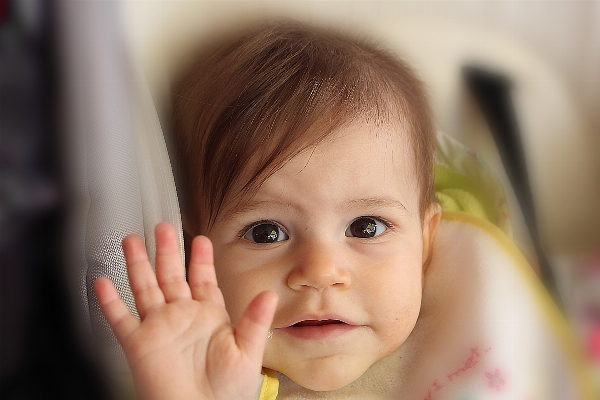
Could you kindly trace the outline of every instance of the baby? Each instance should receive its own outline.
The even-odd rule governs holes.
[[[291,23],[278,23],[255,29],[204,56],[177,89],[174,107],[174,146],[181,186],[184,227],[188,257],[187,282],[181,261],[174,227],[164,223],[156,226],[156,276],[152,270],[142,238],[132,235],[123,241],[131,285],[141,320],[132,316],[107,278],[98,279],[95,288],[103,311],[125,351],[140,397],[162,399],[252,399],[260,396],[263,367],[281,373],[300,386],[315,391],[331,391],[351,384],[377,362],[401,346],[413,330],[419,315],[425,273],[441,211],[433,196],[433,125],[423,86],[405,62],[371,44]]]

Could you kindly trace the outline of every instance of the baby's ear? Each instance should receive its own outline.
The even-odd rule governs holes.
[[[439,203],[435,202],[432,202],[425,211],[422,228],[423,250],[423,276],[425,273],[431,260],[432,254],[433,243],[435,236],[441,217],[442,209]]]

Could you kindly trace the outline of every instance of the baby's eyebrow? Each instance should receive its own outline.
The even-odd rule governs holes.
[[[297,210],[294,204],[273,200],[269,200],[267,201],[255,201],[242,203],[228,210],[222,217],[222,221],[229,221],[247,213],[266,208],[271,209],[276,208],[280,209]],[[404,205],[403,203],[396,199],[391,197],[371,197],[367,198],[355,199],[349,201],[342,206],[346,209],[367,208],[379,208],[383,207],[390,208],[398,208],[409,214],[410,212]]]
[[[405,212],[410,213],[403,203],[398,200],[394,198],[388,197],[369,197],[371,198],[355,199],[348,202],[347,205],[348,208],[355,208],[364,207],[368,208],[387,207],[400,208],[404,210]]]
[[[288,203],[284,203],[276,200],[271,200],[267,201],[259,201],[245,202],[234,207],[233,207],[224,214],[222,218],[223,221],[229,221],[239,216],[253,211],[260,210],[266,208],[270,209],[277,208],[281,209],[284,208],[294,208],[292,204]]]

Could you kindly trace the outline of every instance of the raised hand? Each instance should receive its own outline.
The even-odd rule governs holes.
[[[170,224],[162,223],[156,226],[156,275],[152,270],[142,237],[131,235],[122,240],[131,288],[141,320],[132,315],[120,298],[111,281],[100,277],[95,283],[95,288],[102,310],[124,349],[140,397],[146,399],[251,399],[257,397],[261,381],[261,363],[269,329],[276,308],[277,296],[274,292],[261,292],[249,305],[235,327],[232,326],[216,278],[213,262],[212,244],[208,238],[199,235],[193,241],[187,283],[178,248],[175,230]]]

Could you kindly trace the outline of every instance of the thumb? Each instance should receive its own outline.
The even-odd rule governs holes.
[[[239,320],[235,328],[235,340],[241,352],[251,359],[262,361],[268,333],[270,327],[274,316],[278,300],[277,293],[270,291],[266,291],[259,294],[252,300]]]

